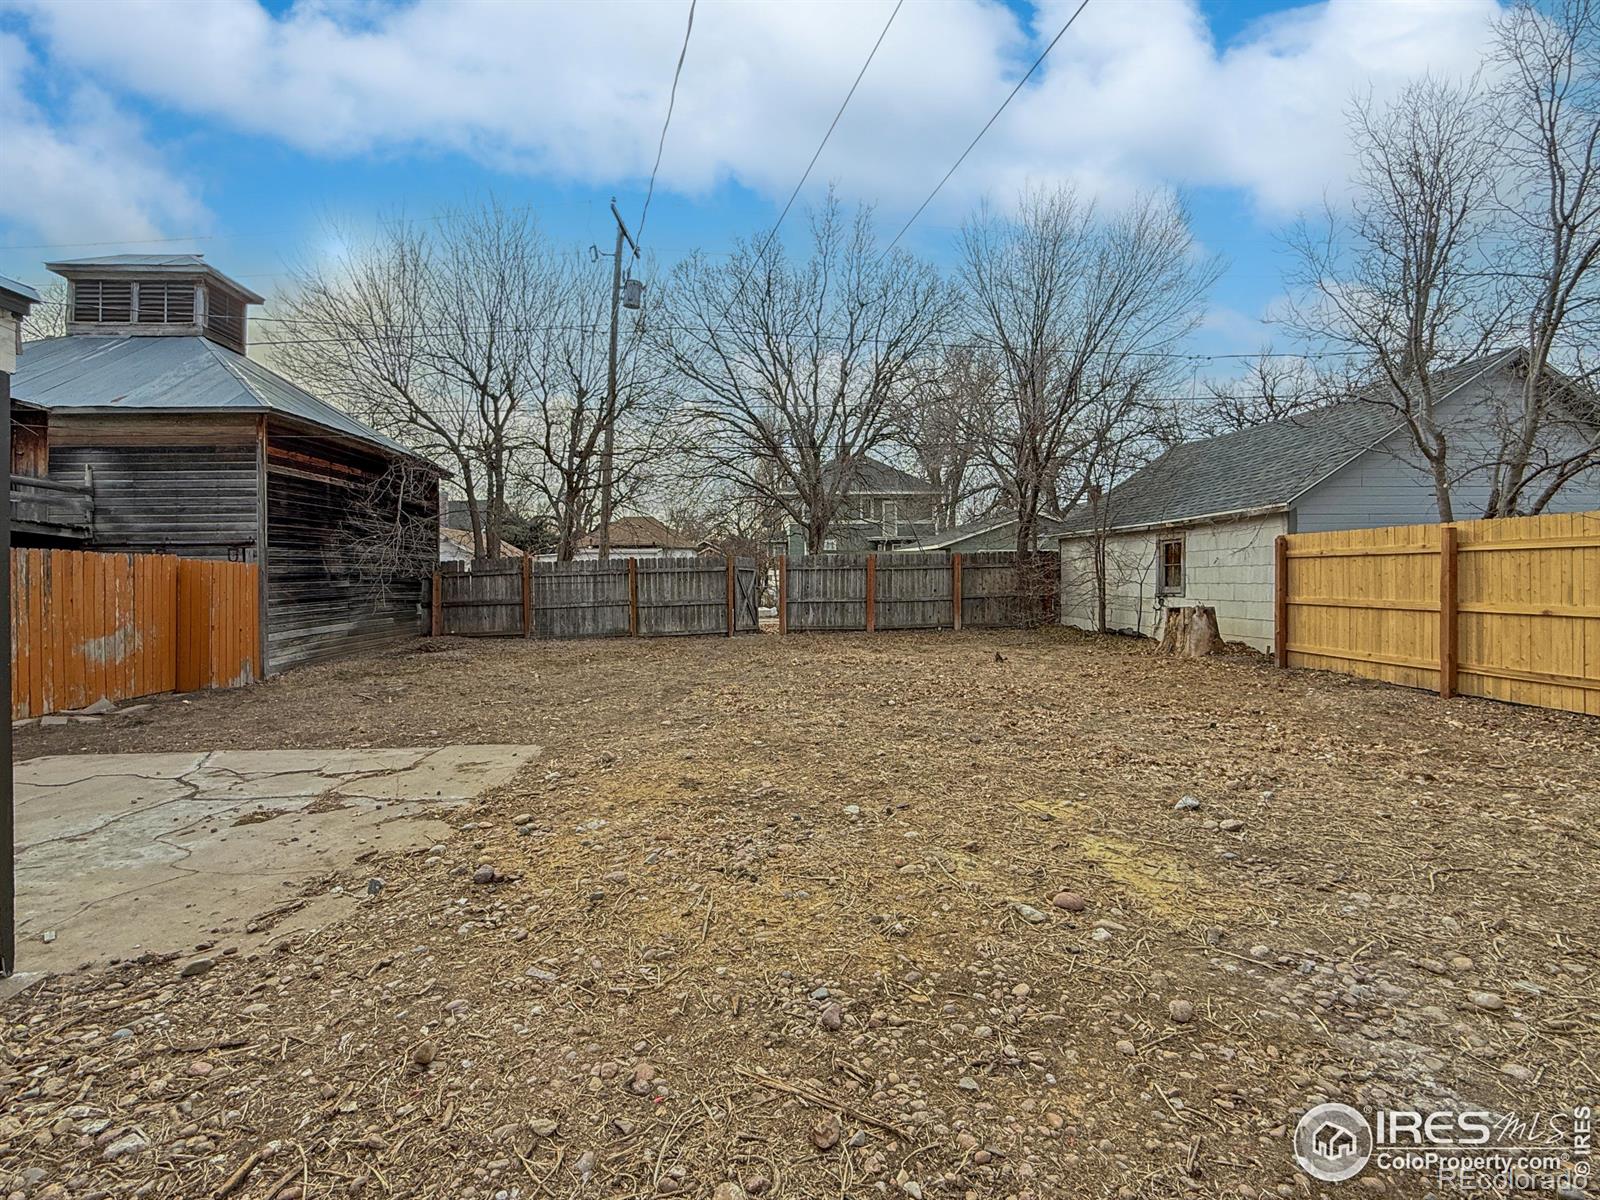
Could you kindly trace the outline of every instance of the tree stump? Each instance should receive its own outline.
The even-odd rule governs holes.
[[[1168,608],[1162,635],[1158,647],[1160,653],[1191,657],[1201,657],[1217,652],[1222,646],[1215,609],[1209,606],[1196,605]]]

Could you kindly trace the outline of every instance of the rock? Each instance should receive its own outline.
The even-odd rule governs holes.
[[[1173,805],[1175,811],[1190,811],[1198,809],[1200,806],[1198,799],[1191,795],[1185,795]]]
[[[414,1047],[411,1053],[411,1061],[415,1066],[425,1068],[434,1062],[437,1056],[437,1048],[431,1040],[424,1040]]]
[[[633,1093],[641,1096],[649,1094],[656,1077],[656,1069],[647,1061],[642,1061],[634,1068],[629,1084],[629,1088]]]
[[[901,1190],[913,1200],[922,1200],[923,1192],[921,1185],[915,1181],[908,1180],[901,1184]]]
[[[533,815],[528,812],[521,812],[513,816],[512,821],[514,825],[519,827],[528,825],[533,822]]]
[[[844,814],[851,817],[855,817],[860,815],[860,806],[853,804],[849,804],[844,806],[843,810]]]
[[[486,864],[477,868],[472,875],[472,883],[479,885],[487,885],[496,882],[497,872],[493,866]]]
[[[1091,933],[1091,937],[1098,942],[1106,942],[1112,940],[1113,936],[1112,930],[1102,927],[1095,927]]]
[[[1024,903],[1019,903],[1014,906],[1016,911],[1026,922],[1037,924],[1047,922],[1049,918],[1045,913]]]
[[[69,724],[70,718],[64,715],[58,714],[49,714],[40,718],[40,725],[44,727],[63,726]]]
[[[975,1080],[968,1076],[964,1076],[959,1079],[957,1087],[962,1090],[970,1092],[975,1092],[979,1091],[979,1085]]]
[[[594,1172],[596,1160],[596,1156],[592,1150],[586,1150],[579,1156],[574,1165],[574,1171],[583,1183],[587,1184]]]
[[[1122,1055],[1127,1056],[1133,1056],[1136,1052],[1136,1048],[1133,1042],[1125,1039],[1117,1042],[1115,1046],[1117,1052]]]
[[[1255,945],[1250,950],[1250,956],[1258,961],[1268,961],[1274,958],[1274,953],[1271,948],[1265,945]]]
[[[535,1136],[541,1138],[548,1138],[555,1135],[559,1127],[557,1121],[546,1119],[537,1119],[529,1122],[529,1130]]]
[[[51,944],[57,939],[57,933],[53,930],[47,930],[41,936],[41,941],[45,944]]]
[[[1183,999],[1175,999],[1169,1003],[1168,1008],[1169,1017],[1176,1024],[1186,1024],[1193,1020],[1195,1013],[1194,1005],[1190,1001]]]
[[[180,978],[195,978],[212,970],[216,964],[214,958],[202,957],[190,961],[181,968],[179,974]]]
[[[819,1019],[823,1028],[832,1031],[837,1031],[842,1027],[843,1017],[843,1008],[838,1002],[831,1002],[823,1010]]]
[[[746,1200],[747,1192],[737,1183],[725,1181],[716,1186],[712,1195],[712,1200]]]
[[[1499,1011],[1505,1008],[1505,1000],[1495,992],[1473,992],[1469,998],[1471,1004],[1480,1009],[1488,1011]]]
[[[1071,912],[1083,912],[1087,906],[1086,901],[1078,894],[1068,891],[1061,891],[1054,895],[1051,902],[1054,907]]]
[[[149,1148],[150,1143],[144,1135],[135,1130],[124,1134],[108,1144],[103,1151],[103,1156],[106,1160],[111,1161],[140,1153]]]
[[[1218,829],[1223,832],[1235,832],[1243,829],[1245,823],[1242,819],[1234,818],[1229,818],[1223,820],[1218,823]]]
[[[370,896],[375,896],[379,894],[386,885],[384,880],[378,877],[374,877],[369,880],[367,887],[367,894]]]
[[[74,715],[93,716],[100,716],[119,711],[117,705],[109,699],[103,697],[88,706],[73,711]]]
[[[815,1147],[820,1150],[828,1150],[837,1145],[841,1134],[841,1122],[837,1113],[829,1113],[818,1119],[810,1131],[810,1139]]]

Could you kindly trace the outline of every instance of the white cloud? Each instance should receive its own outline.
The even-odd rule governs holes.
[[[111,21],[101,5],[12,0],[57,63],[160,104],[324,155],[454,151],[501,169],[593,184],[640,177],[650,169],[687,6],[681,3],[459,4],[430,0],[394,7],[342,0],[304,0],[280,17],[247,0],[200,4],[123,0]],[[1237,186],[1274,216],[1315,201],[1345,178],[1343,110],[1354,90],[1370,86],[1381,92],[1422,71],[1464,74],[1478,62],[1494,0],[1328,0],[1265,20],[1219,48],[1193,0],[1092,0],[1084,14],[953,182],[929,221],[948,220],[985,193],[1005,197],[1025,182],[1071,179],[1112,196],[1158,184]],[[729,178],[776,198],[791,188],[888,15],[890,0],[812,0],[790,4],[701,3],[659,185],[693,195]],[[845,194],[904,210],[931,188],[1077,0],[1041,0],[1030,28],[995,0],[942,0],[904,7],[816,171],[817,186],[834,179]]]
[[[124,116],[102,90],[85,85],[52,92],[48,108],[27,85],[39,74],[24,43],[14,36],[0,32],[0,112],[4,113],[3,139],[8,166],[8,185],[0,189],[0,219],[47,241],[110,238],[125,240],[162,237],[177,221],[191,227],[207,219],[202,205],[149,148],[137,123]]]

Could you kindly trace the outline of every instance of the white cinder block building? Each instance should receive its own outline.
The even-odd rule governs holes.
[[[1104,578],[1105,628],[1159,637],[1167,610],[1196,603],[1215,607],[1222,638],[1270,652],[1274,636],[1274,542],[1278,534],[1436,522],[1438,511],[1432,481],[1392,407],[1358,399],[1175,448],[1109,491],[1098,506],[1082,506],[1069,515],[1061,539],[1061,612],[1064,625],[1099,629],[1100,579]],[[1521,351],[1480,358],[1436,375],[1440,415],[1450,434],[1453,462],[1468,464],[1452,481],[1453,508],[1461,518],[1481,516],[1490,485],[1486,464],[1493,456],[1495,421],[1520,388]],[[1542,461],[1562,461],[1595,446],[1598,414],[1590,407],[1550,426]],[[1600,462],[1567,481],[1545,511],[1568,512],[1600,508]]]

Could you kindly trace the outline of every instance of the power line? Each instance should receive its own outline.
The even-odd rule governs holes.
[[[757,265],[761,261],[822,153],[877,53],[905,0],[898,0],[895,6],[817,148],[766,238],[756,259]]]
[[[998,108],[900,230],[882,254],[887,255],[932,201],[1000,116],[1087,6],[1088,0],[1082,0],[1077,8],[1015,86]]]
[[[696,0],[690,0],[688,20],[669,95],[669,103],[658,143],[658,149],[638,227],[638,237],[642,240],[646,220],[656,178],[662,158],[665,140],[674,110],[676,94],[692,31],[696,4]]]

